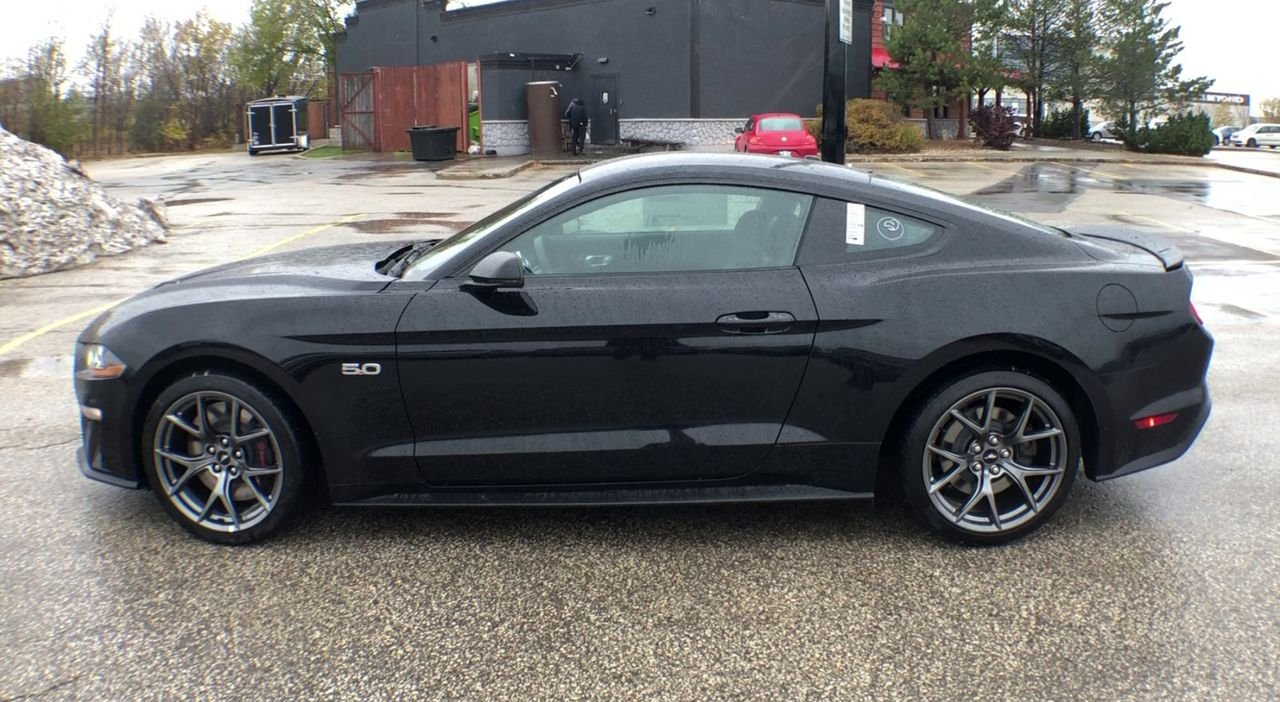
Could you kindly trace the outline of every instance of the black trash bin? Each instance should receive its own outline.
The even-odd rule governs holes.
[[[413,127],[407,130],[410,138],[412,153],[415,160],[424,161],[431,161],[450,160],[456,158],[457,150],[456,145],[457,133],[461,127],[447,127],[431,125]]]

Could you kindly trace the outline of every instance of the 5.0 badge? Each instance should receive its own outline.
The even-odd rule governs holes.
[[[378,375],[382,372],[382,368],[381,364],[375,363],[342,363],[341,370],[342,375],[351,376],[374,376]]]

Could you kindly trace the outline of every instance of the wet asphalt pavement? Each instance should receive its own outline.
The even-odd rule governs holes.
[[[415,510],[319,509],[265,545],[233,549],[204,544],[173,525],[151,496],[88,482],[74,468],[78,416],[70,382],[70,345],[84,321],[52,329],[0,357],[0,699],[908,699],[1280,699],[1280,447],[1280,180],[1213,169],[1122,165],[873,163],[875,172],[923,183],[1057,223],[1120,221],[1171,237],[1186,250],[1196,276],[1196,303],[1218,343],[1210,375],[1215,411],[1196,446],[1175,464],[1102,485],[1081,480],[1051,525],[1014,546],[980,549],[947,546],[922,532],[902,508],[839,504],[573,509]],[[171,243],[67,273],[0,283],[0,343],[200,266],[245,255],[295,236],[288,247],[449,232],[558,174],[534,171],[503,181],[444,185],[413,165],[234,156],[108,162],[89,169],[121,194],[168,192],[177,231]]]

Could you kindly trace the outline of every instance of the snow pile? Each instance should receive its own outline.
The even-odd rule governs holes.
[[[86,264],[101,256],[116,255],[154,242],[165,243],[168,228],[162,204],[142,197],[136,204],[126,204],[108,196],[103,189],[84,174],[74,162],[70,164],[54,151],[22,139],[0,127],[0,279],[33,275]]]

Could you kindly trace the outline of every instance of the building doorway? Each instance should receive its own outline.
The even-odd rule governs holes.
[[[592,95],[589,111],[591,143],[599,145],[614,145],[618,143],[618,78],[616,74],[592,76]]]

